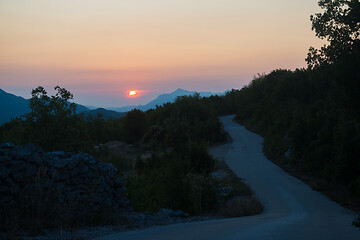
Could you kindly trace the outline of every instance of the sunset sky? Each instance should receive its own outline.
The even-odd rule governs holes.
[[[266,73],[277,68],[294,69],[307,66],[304,60],[309,46],[319,47],[322,43],[311,30],[310,15],[321,11],[317,4],[317,0],[195,0],[0,0],[0,88],[7,91],[30,99],[30,90],[40,85],[48,89],[58,85],[71,91],[75,96],[75,101],[81,104],[101,107],[116,107],[135,104],[145,104],[161,93],[171,92],[179,88],[190,90],[218,92],[233,88],[240,88],[250,82],[257,73]],[[141,91],[134,97],[128,97],[128,91],[133,89]]]

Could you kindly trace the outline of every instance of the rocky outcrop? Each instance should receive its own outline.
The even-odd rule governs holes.
[[[101,144],[97,146],[95,146],[95,149],[105,148],[113,152],[118,153],[128,153],[132,151],[132,145],[130,145],[124,142],[118,141],[111,141],[104,144]]]
[[[0,145],[0,221],[4,223],[12,212],[6,212],[15,207],[26,208],[31,209],[19,210],[15,213],[28,215],[30,211],[39,211],[39,207],[41,211],[50,211],[54,218],[66,214],[82,218],[83,219],[93,215],[94,213],[107,211],[112,214],[130,210],[129,202],[126,196],[126,191],[121,180],[115,177],[117,169],[111,164],[104,163],[99,161],[90,155],[83,153],[75,154],[61,151],[55,152],[45,152],[39,147],[33,145],[15,146],[10,143]],[[45,212],[40,215],[46,215]]]

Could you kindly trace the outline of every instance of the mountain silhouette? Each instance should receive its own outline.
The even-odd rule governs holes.
[[[0,125],[1,125],[15,118],[20,117],[25,114],[30,112],[29,104],[30,100],[10,93],[5,92],[4,90],[0,89]],[[105,108],[99,108],[91,110],[84,106],[76,103],[77,107],[76,113],[83,113],[86,115],[91,115],[95,117],[100,113],[103,117],[105,119],[115,118],[119,118],[123,117],[126,113],[121,113],[104,109]]]
[[[124,112],[129,111],[135,108],[144,111],[151,109],[155,109],[157,107],[155,106],[160,106],[166,103],[170,102],[170,103],[174,102],[177,97],[182,96],[188,96],[193,95],[197,92],[196,91],[190,91],[179,88],[177,90],[171,93],[162,94],[158,96],[158,97],[148,103],[144,105],[139,105],[137,106],[133,105],[115,108],[107,108],[107,109],[116,111],[120,112]],[[222,95],[225,93],[220,93],[202,92],[198,92],[199,93],[201,97],[208,97],[212,95]]]
[[[77,104],[77,113],[83,113],[87,116],[90,115],[96,117],[100,113],[104,119],[111,119],[120,118],[126,115],[126,112],[131,110],[135,108],[144,111],[155,108],[169,102],[171,103],[174,102],[177,97],[182,96],[188,96],[192,95],[196,93],[195,91],[190,91],[184,90],[179,88],[175,91],[171,93],[162,94],[153,100],[148,103],[144,105],[140,105],[136,106],[135,105],[116,108],[97,108],[91,110],[83,105]],[[29,107],[29,99],[24,99],[23,97],[17,96],[13,94],[5,92],[4,90],[0,89],[0,125],[1,125],[10,120],[23,115],[31,111]],[[221,95],[225,93],[198,92],[201,97],[208,97],[212,95]]]
[[[29,100],[4,91],[0,88],[0,125],[12,119],[13,118],[19,117],[24,114],[30,112],[29,104]]]

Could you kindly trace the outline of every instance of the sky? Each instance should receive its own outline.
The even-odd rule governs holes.
[[[174,91],[178,88],[194,91],[219,92],[234,88],[238,89],[249,83],[257,74],[267,73],[278,68],[291,69],[306,67],[305,58],[310,46],[318,47],[325,44],[316,38],[311,28],[310,15],[321,11],[315,0],[139,0],[0,0],[0,88],[8,92],[28,98],[32,89],[43,85],[51,95],[53,87],[58,85],[72,92],[77,103],[99,107],[118,107],[126,105],[145,104],[160,94]],[[138,90],[136,97],[128,97],[129,90]]]

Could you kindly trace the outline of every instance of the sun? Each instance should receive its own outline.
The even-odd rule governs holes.
[[[138,93],[134,90],[130,90],[132,91],[129,91],[128,95],[129,93],[129,96],[133,96],[137,94]]]

